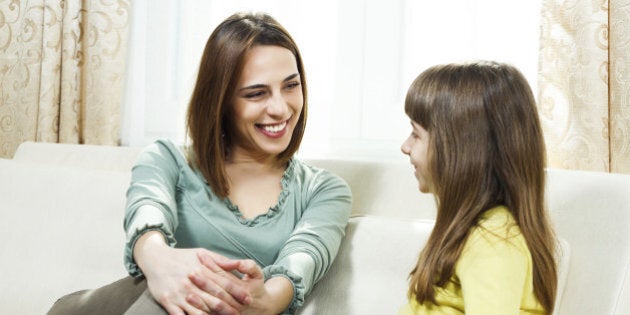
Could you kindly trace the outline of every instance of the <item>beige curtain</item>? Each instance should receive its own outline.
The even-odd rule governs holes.
[[[9,0],[0,0],[0,157],[11,158],[18,145],[26,140],[34,141],[115,145],[119,143],[120,109],[123,94],[129,9],[129,0],[33,0],[29,1]]]
[[[550,167],[621,173],[630,173],[630,0],[542,0],[540,61],[539,66],[539,106],[547,143]]]

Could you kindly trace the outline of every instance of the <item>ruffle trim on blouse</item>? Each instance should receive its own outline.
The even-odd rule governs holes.
[[[281,314],[295,314],[300,307],[304,304],[305,292],[305,287],[302,280],[302,277],[290,271],[283,266],[275,265],[264,267],[263,272],[265,281],[266,281],[274,277],[285,277],[292,283],[294,290],[292,302],[290,304]]]
[[[222,200],[230,211],[232,211],[240,223],[247,226],[255,226],[262,220],[271,219],[280,212],[289,194],[289,189],[290,183],[294,175],[297,162],[293,157],[288,161],[288,165],[282,176],[281,181],[282,189],[278,198],[277,204],[269,209],[267,213],[259,215],[251,219],[244,218],[244,217],[238,206],[234,205],[227,197]]]

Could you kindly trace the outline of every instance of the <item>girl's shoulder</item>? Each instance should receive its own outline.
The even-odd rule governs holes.
[[[516,251],[525,254],[529,254],[525,240],[517,223],[508,209],[502,205],[488,210],[483,213],[477,225],[472,227],[464,248],[465,251],[476,251],[480,250],[497,251]]]
[[[484,235],[484,234],[495,235],[501,238],[506,238],[515,237],[521,234],[521,232],[516,221],[509,210],[504,206],[497,206],[484,212],[478,222],[477,226],[473,227],[473,233]]]

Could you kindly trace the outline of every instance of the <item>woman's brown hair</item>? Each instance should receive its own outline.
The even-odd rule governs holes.
[[[557,285],[556,264],[554,257],[555,240],[545,208],[545,167],[546,155],[543,137],[534,98],[527,81],[517,69],[509,65],[492,62],[475,62],[477,63],[440,65],[429,68],[418,76],[409,89],[405,102],[406,115],[429,132],[429,165],[438,209],[435,226],[425,247],[420,254],[416,267],[411,271],[409,294],[420,303],[428,302],[435,303],[435,287],[444,287],[453,275],[455,266],[472,227],[477,226],[482,213],[495,206],[504,205],[513,215],[527,243],[533,262],[533,283],[535,296],[548,313],[553,311]]]
[[[191,163],[200,170],[214,192],[219,196],[224,197],[228,195],[229,187],[225,169],[226,157],[231,146],[229,117],[231,110],[230,102],[243,67],[245,54],[253,47],[260,45],[273,45],[283,47],[291,51],[295,57],[300,77],[303,96],[303,108],[287,149],[279,154],[278,163],[287,163],[299,148],[304,132],[307,113],[307,89],[302,59],[296,44],[288,32],[272,17],[263,13],[238,13],[229,17],[216,27],[207,42],[200,64],[199,71],[187,112],[187,128],[192,150]]]

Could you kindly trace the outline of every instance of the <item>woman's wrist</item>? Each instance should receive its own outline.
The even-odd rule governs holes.
[[[265,287],[268,297],[264,308],[270,312],[267,314],[279,314],[288,308],[292,301],[294,292],[293,284],[291,282],[288,278],[281,276],[277,276],[269,279],[265,282]]]
[[[133,248],[133,257],[136,263],[141,270],[145,273],[147,272],[146,267],[146,263],[152,260],[151,257],[155,255],[156,251],[162,248],[168,247],[164,235],[160,232],[155,230],[151,230],[141,235],[137,240]]]

